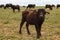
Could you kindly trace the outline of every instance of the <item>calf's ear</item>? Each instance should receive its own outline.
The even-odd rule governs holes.
[[[45,12],[49,14],[51,13],[47,12]]]
[[[35,10],[35,12],[38,12],[38,10]]]
[[[45,13],[51,14],[48,12],[47,12],[46,8],[45,11]]]

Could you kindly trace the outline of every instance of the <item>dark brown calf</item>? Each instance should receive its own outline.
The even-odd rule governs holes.
[[[45,14],[49,12],[44,11],[46,10],[44,9],[39,9],[35,10],[26,10],[22,12],[22,19],[20,24],[20,28],[19,33],[21,34],[22,33],[21,30],[24,23],[25,21],[26,23],[27,34],[28,32],[29,36],[30,34],[28,27],[30,25],[35,25],[36,30],[37,34],[37,38],[39,39],[41,35],[41,27],[45,19]]]

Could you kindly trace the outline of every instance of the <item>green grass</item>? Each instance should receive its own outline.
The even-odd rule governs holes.
[[[22,34],[20,36],[19,31],[19,30],[21,19],[21,15],[23,10],[25,10],[25,8],[21,7],[21,12],[18,12],[17,9],[15,13],[12,12],[12,8],[11,10],[10,8],[5,10],[2,8],[0,8],[0,40],[37,40],[36,37],[36,31],[34,25],[31,25],[30,24],[29,29],[31,33],[31,35],[28,35],[27,33],[25,23],[23,26],[22,30]],[[40,39],[38,40],[60,40],[60,9],[53,8],[53,10],[52,11],[48,9],[45,10],[51,13],[50,14],[46,14],[46,18],[45,21],[42,26],[42,32],[41,30],[42,35]],[[45,8],[43,7],[36,7],[35,9],[41,8]]]

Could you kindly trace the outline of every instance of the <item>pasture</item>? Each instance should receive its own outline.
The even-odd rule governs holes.
[[[21,11],[19,12],[18,13],[17,9],[15,13],[13,13],[12,9],[8,8],[10,9],[6,9],[0,8],[0,40],[37,40],[36,37],[36,31],[34,25],[30,25],[29,28],[29,29],[31,33],[31,35],[28,35],[27,32],[25,24],[23,26],[22,30],[22,34],[20,36],[19,31],[19,30],[21,18],[22,14],[21,16],[23,10],[25,10],[25,8],[23,7],[21,7]],[[60,40],[60,9],[53,8],[53,10],[46,9],[46,11],[50,12],[50,14],[46,14],[46,17],[44,22],[42,26],[42,32],[41,30],[42,35],[40,39],[41,40]],[[41,8],[45,8],[43,7],[36,7],[35,9]]]

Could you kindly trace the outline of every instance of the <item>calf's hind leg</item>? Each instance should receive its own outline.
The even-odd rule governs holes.
[[[29,28],[28,29],[29,25],[30,24],[26,23],[26,27],[28,35],[30,35]]]

